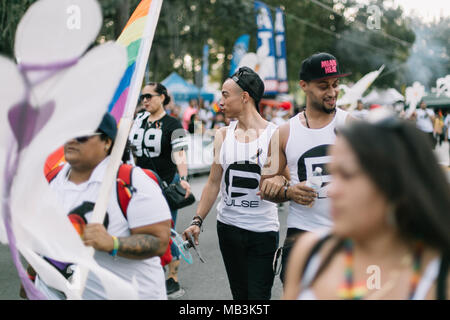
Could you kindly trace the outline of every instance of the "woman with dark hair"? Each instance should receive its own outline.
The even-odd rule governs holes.
[[[334,224],[331,233],[321,236],[311,233],[305,234],[298,239],[289,261],[284,295],[284,299],[444,299],[450,295],[450,279],[448,275],[450,247],[450,187],[444,173],[436,161],[427,136],[410,124],[389,116],[373,122],[355,122],[339,130],[336,144],[331,150],[332,161],[328,170],[333,177],[327,193],[331,199],[331,212]]]
[[[152,170],[158,174],[160,178],[168,184],[174,183],[181,180],[181,185],[186,191],[186,198],[190,193],[190,186],[187,179],[188,173],[186,155],[187,146],[186,133],[178,119],[172,117],[167,114],[164,107],[170,102],[170,97],[165,86],[160,83],[149,83],[143,87],[140,97],[140,102],[144,108],[144,112],[138,113],[135,119],[129,138],[135,149],[136,165],[143,168]],[[181,289],[178,282],[178,269],[180,254],[174,243],[171,248],[173,260],[169,265],[169,276],[166,282],[167,290],[167,294],[171,294]],[[171,211],[174,224],[176,224],[177,210]]]

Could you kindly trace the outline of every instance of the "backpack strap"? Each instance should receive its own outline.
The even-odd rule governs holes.
[[[127,209],[133,193],[136,190],[132,186],[132,174],[133,166],[126,164],[122,164],[119,168],[117,176],[117,181],[116,185],[117,191],[117,200],[122,213],[127,221]]]
[[[147,176],[148,176],[153,180],[160,186],[161,184],[161,179],[157,173],[149,169],[145,169],[141,168]]]
[[[307,286],[311,286],[316,279],[328,265],[331,261],[334,256],[342,247],[345,241],[341,239],[337,239],[337,243],[333,246],[329,253],[321,263],[315,274],[309,282]],[[332,234],[328,234],[321,238],[314,246],[311,250],[305,263],[303,268],[302,279],[305,275],[305,273],[313,257],[318,254],[320,250],[327,241],[332,239],[333,235]]]
[[[331,238],[331,234],[329,234],[323,237],[318,241],[316,243],[311,250],[304,264],[303,269],[302,278],[307,268],[310,263],[311,259],[319,252],[325,242]]]
[[[60,171],[62,170],[63,166],[64,165],[60,165],[56,167],[49,172],[47,173],[46,178],[47,182],[50,183],[54,180]]]
[[[127,210],[128,206],[133,194],[136,190],[132,184],[132,174],[134,166],[127,164],[122,164],[119,168],[117,179],[117,186],[116,184],[117,192],[117,198],[119,206],[125,219],[127,219]],[[153,171],[149,169],[142,169],[146,175],[150,177],[153,180],[159,185],[161,180],[159,176]]]
[[[444,253],[442,257],[441,262],[440,268],[437,281],[437,292],[436,294],[437,300],[445,300],[447,299],[446,294],[447,288],[447,277],[450,265],[450,259],[448,254]]]

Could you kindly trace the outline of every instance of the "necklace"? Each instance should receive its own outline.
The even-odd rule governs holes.
[[[345,279],[343,284],[339,287],[338,292],[338,296],[343,299],[347,299],[360,300],[366,295],[367,291],[367,286],[362,282],[360,282],[355,285],[354,283],[353,260],[353,245],[352,240],[346,239],[344,243],[345,257],[345,268],[344,275]]]
[[[339,298],[348,300],[352,299],[357,300],[363,299],[366,295],[368,290],[366,283],[362,282],[354,283],[353,254],[353,242],[349,239],[344,240],[345,260],[344,283],[339,287],[338,292]],[[418,242],[414,251],[413,268],[413,273],[410,279],[410,289],[408,299],[412,299],[416,290],[420,277],[421,265],[421,261],[423,250],[423,243]]]
[[[310,126],[308,122],[308,120],[306,114],[306,110],[302,113],[304,113],[304,117],[306,122],[307,128],[310,128]]]

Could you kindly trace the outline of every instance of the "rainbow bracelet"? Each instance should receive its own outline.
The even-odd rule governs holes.
[[[119,249],[119,241],[117,237],[116,236],[112,236],[114,244],[113,250],[110,253],[111,256],[116,257]]]

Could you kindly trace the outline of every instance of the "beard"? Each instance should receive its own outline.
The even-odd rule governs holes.
[[[312,103],[312,105],[316,110],[320,110],[327,114],[331,114],[335,112],[336,110],[336,104],[330,109],[326,108],[324,103]]]
[[[334,105],[334,107],[330,109],[328,109],[323,105],[322,104],[322,109],[325,113],[330,114],[334,112],[335,112],[336,108],[336,105]]]

